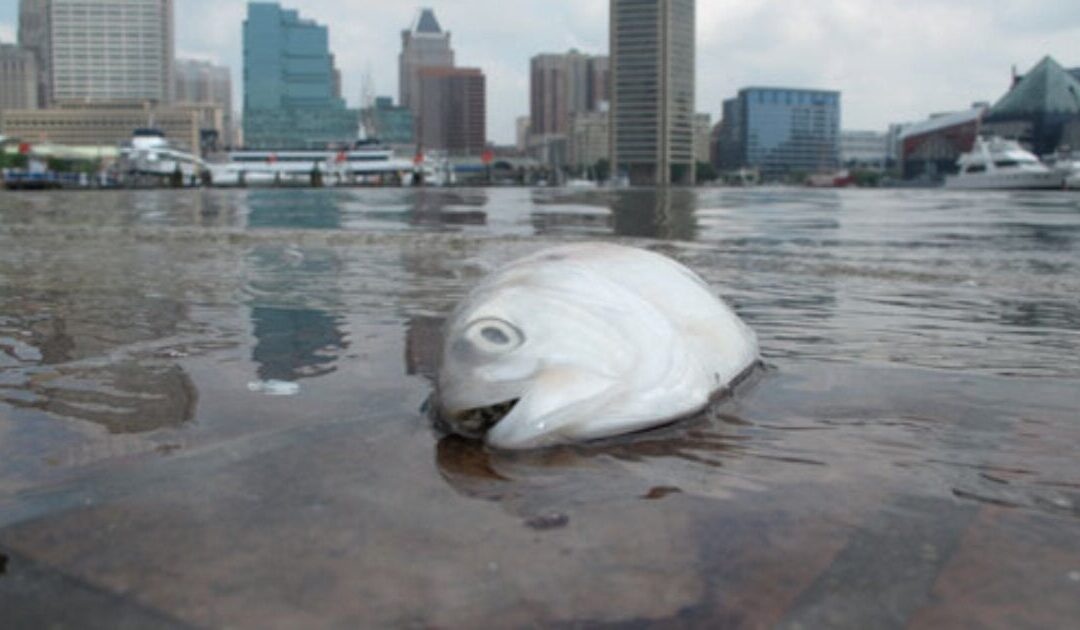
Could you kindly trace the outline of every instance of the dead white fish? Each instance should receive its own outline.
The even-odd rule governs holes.
[[[505,449],[524,449],[613,436],[657,426],[704,409],[711,397],[753,367],[759,360],[756,335],[695,273],[667,257],[640,249],[601,243],[586,243],[556,247],[519,259],[481,281],[460,304],[448,321],[437,383],[439,413],[455,432],[472,437],[483,437],[490,446]]]

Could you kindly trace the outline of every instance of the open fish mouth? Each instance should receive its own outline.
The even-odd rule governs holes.
[[[479,438],[511,412],[520,399],[514,399],[483,407],[468,409],[454,414],[450,422],[456,432],[469,437]]]

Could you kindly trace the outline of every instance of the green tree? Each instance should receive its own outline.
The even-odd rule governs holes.
[[[594,177],[599,182],[605,182],[610,178],[611,172],[611,168],[610,161],[605,158],[600,158],[593,166]]]
[[[700,184],[708,182],[713,182],[719,178],[719,173],[713,165],[707,162],[696,162],[696,183]]]

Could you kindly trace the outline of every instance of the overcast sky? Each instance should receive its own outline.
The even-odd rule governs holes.
[[[843,128],[884,130],[890,122],[918,120],[933,112],[961,109],[978,100],[995,101],[1006,91],[1013,64],[1023,72],[1049,53],[1067,67],[1080,67],[1080,0],[697,0],[697,109],[718,118],[722,101],[744,86],[763,85],[837,89],[843,92]],[[419,6],[432,6],[444,29],[450,30],[459,66],[478,66],[487,73],[489,138],[499,143],[514,142],[516,116],[528,114],[528,61],[540,52],[561,52],[573,47],[592,53],[606,53],[608,0],[426,0],[422,5],[390,0],[282,0],[283,5],[330,27],[331,48],[343,73],[345,97],[353,104],[359,103],[363,74],[369,68],[377,94],[397,96],[397,56],[400,51],[400,31],[410,24]],[[247,0],[176,0],[177,57],[198,57],[232,67],[238,110],[241,106],[241,28]],[[18,0],[0,0],[0,41],[13,41]]]

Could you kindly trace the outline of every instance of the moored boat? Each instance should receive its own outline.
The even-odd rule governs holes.
[[[1021,147],[1017,141],[998,137],[980,138],[976,139],[971,151],[960,156],[957,162],[958,174],[946,177],[945,187],[953,189],[998,189],[1005,190],[1028,189],[1062,189],[1065,183],[1065,173],[1051,169],[1039,161],[1035,155]]]

